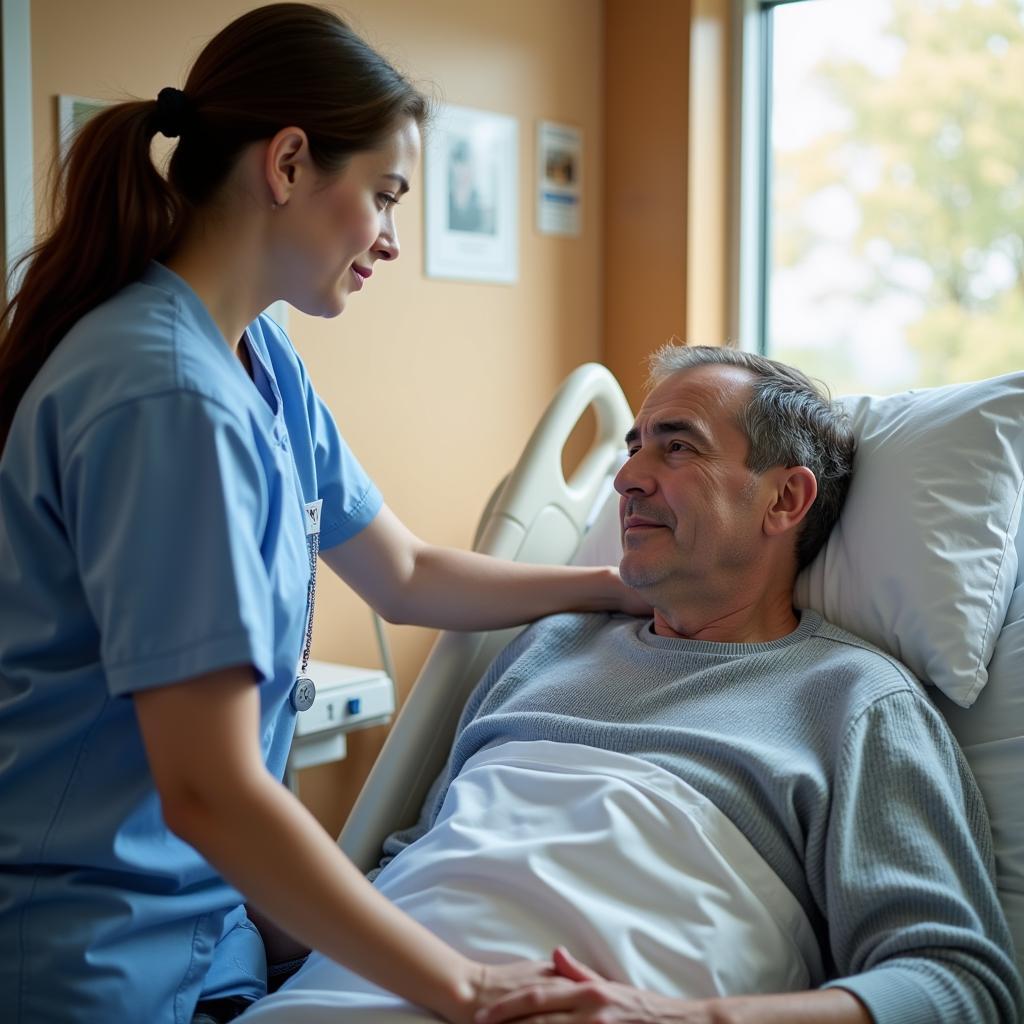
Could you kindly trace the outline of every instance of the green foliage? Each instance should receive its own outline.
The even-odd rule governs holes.
[[[920,359],[921,384],[975,378],[1024,367],[1024,0],[895,0],[886,42],[904,48],[896,70],[890,74],[853,60],[822,62],[814,80],[847,114],[846,125],[796,152],[780,154],[775,176],[775,265],[795,266],[808,257],[819,228],[807,219],[805,200],[830,185],[843,183],[856,199],[861,219],[854,244],[874,276],[858,290],[865,299],[894,288],[923,294],[927,310],[908,332],[908,341]],[[907,285],[908,260],[920,270]]]

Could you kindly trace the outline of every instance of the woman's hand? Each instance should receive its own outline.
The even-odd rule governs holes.
[[[553,961],[532,961],[522,960],[499,965],[484,964],[466,959],[464,963],[464,979],[456,1005],[440,1008],[440,1014],[454,1024],[472,1024],[484,1008],[505,999],[514,993],[520,992],[551,980],[556,974]]]
[[[477,1000],[480,1005],[488,1005],[521,989],[537,983],[542,983],[555,977],[557,973],[553,960],[543,961],[531,961],[523,960],[499,965],[482,965],[481,975],[477,987]]]

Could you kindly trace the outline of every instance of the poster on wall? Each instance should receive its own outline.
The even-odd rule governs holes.
[[[538,158],[537,175],[536,218],[537,230],[542,234],[579,237],[581,228],[581,193],[582,139],[580,129],[571,126],[541,121],[537,130],[537,150]]]
[[[425,190],[425,256],[427,277],[505,283],[516,282],[518,275],[518,125],[514,117],[444,104],[429,134],[424,160]]]
[[[58,95],[58,127],[60,155],[63,161],[74,137],[83,125],[94,115],[109,104],[105,101],[70,95]]]

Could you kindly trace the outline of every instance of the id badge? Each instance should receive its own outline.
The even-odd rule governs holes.
[[[305,530],[306,536],[318,535],[320,531],[321,516],[323,499],[319,499],[313,502],[306,503],[304,507],[305,511]]]

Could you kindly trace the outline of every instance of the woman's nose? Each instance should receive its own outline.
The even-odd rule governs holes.
[[[400,253],[400,248],[397,230],[393,224],[379,234],[373,249],[374,254],[377,258],[390,261],[397,259]]]

